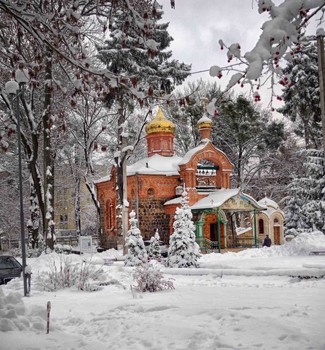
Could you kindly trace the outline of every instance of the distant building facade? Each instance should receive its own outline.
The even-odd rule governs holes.
[[[81,230],[81,234],[88,235],[96,234],[97,230],[97,216],[96,209],[86,185],[82,179],[78,182],[74,180],[72,176],[67,176],[65,172],[58,170],[56,172],[56,180],[54,190],[54,219],[56,236],[71,236],[78,235],[78,216],[76,216],[76,209],[79,205],[79,222]]]

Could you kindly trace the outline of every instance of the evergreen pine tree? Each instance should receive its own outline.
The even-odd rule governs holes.
[[[285,209],[286,223],[286,234],[297,234],[304,231],[311,231],[318,230],[325,233],[325,176],[323,152],[320,150],[311,149],[306,151],[306,160],[304,164],[305,170],[305,175],[295,178],[289,186],[288,190],[289,194],[287,204]]]
[[[307,195],[303,204],[301,214],[305,219],[303,223],[306,227],[312,230],[319,230],[325,232],[325,172],[323,151],[319,150],[311,149],[307,151],[307,159],[305,165],[307,172],[307,176],[302,179],[302,185],[307,191]]]
[[[135,217],[136,215],[133,209],[130,214],[130,229],[127,236],[126,243],[128,248],[128,252],[126,257],[125,264],[127,266],[138,266],[147,263],[147,254],[141,234],[140,230],[137,227],[137,221],[138,221]]]
[[[181,84],[189,74],[191,66],[175,60],[171,60],[172,50],[167,50],[173,38],[169,34],[167,30],[169,23],[160,23],[163,13],[160,5],[155,1],[148,1],[146,6],[138,9],[146,20],[146,24],[142,31],[144,35],[142,40],[138,40],[137,33],[130,24],[129,19],[130,14],[126,11],[117,11],[111,19],[110,28],[110,34],[104,45],[98,48],[99,58],[107,67],[112,72],[118,74],[124,74],[126,78],[124,84],[126,88],[123,93],[133,93],[140,99],[146,96],[151,96],[155,93],[159,96],[162,91],[169,93],[174,89],[175,85]],[[111,92],[107,99],[115,100],[121,94],[121,88]],[[142,90],[144,94],[138,93],[133,91],[136,86],[140,92]]]
[[[161,257],[161,250],[159,242],[160,238],[158,231],[158,229],[157,229],[154,236],[152,237],[151,238],[149,248],[149,253],[148,251],[149,258],[151,258],[160,261]]]
[[[319,83],[318,60],[317,48],[315,44],[310,42],[303,42],[293,56],[292,61],[288,63],[287,67],[283,69],[284,76],[280,82],[284,86],[282,97],[285,105],[277,110],[288,117],[294,124],[294,131],[299,137],[304,137],[306,149],[311,147],[320,148],[322,140],[321,129],[321,121],[320,98]]]
[[[269,122],[269,116],[265,113],[258,111],[251,101],[241,95],[234,100],[229,100],[222,103],[220,109],[221,118],[217,118],[215,127],[212,134],[212,141],[224,152],[225,152],[235,167],[234,172],[234,176],[235,186],[245,188],[256,172],[266,167],[269,162],[265,160],[269,154],[275,152],[279,147],[284,138],[284,126],[282,122]],[[255,164],[257,159],[260,159],[259,164]]]
[[[303,197],[300,184],[300,178],[294,178],[291,182],[288,187],[288,192],[287,203],[285,209],[285,231],[286,235],[292,234],[295,235],[298,233],[298,227],[300,227],[301,210],[302,206],[302,201]]]
[[[174,231],[170,238],[170,246],[168,251],[167,266],[180,268],[183,267],[198,267],[198,260],[200,256],[200,249],[198,245],[195,240],[195,228],[192,219],[192,214],[188,204],[187,192],[184,190],[183,195],[182,193],[181,208],[176,208],[175,221],[173,225]]]

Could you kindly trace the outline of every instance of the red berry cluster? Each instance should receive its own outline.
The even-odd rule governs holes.
[[[289,84],[289,81],[287,77],[285,75],[279,82],[279,84],[285,86]]]
[[[256,92],[254,94],[254,102],[260,102],[261,100],[261,99],[260,95]]]

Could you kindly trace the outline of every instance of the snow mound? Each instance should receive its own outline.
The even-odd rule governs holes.
[[[288,255],[307,255],[313,250],[325,249],[325,236],[322,232],[318,231],[302,233],[300,235],[296,236],[293,240],[282,246],[283,250],[287,250]]]
[[[1,288],[0,291],[0,332],[19,331],[34,330],[44,332],[46,323],[46,309],[34,307],[33,312],[30,314],[26,309],[24,303],[22,299],[22,295],[17,292],[12,292],[7,295],[6,296]]]
[[[310,252],[314,250],[325,250],[325,235],[319,231],[315,231],[311,232],[302,233],[290,241],[280,246],[275,246],[259,248],[247,249],[236,253],[232,252],[228,252],[224,254],[219,254],[215,253],[209,254],[202,256],[201,261],[207,262],[212,261],[217,259],[242,258],[248,258],[284,256],[304,256],[309,255]]]

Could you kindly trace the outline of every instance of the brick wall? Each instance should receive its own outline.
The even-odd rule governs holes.
[[[139,212],[139,228],[144,239],[150,239],[155,233],[157,228],[159,233],[160,237],[165,243],[169,243],[169,229],[170,215],[166,214],[164,206],[166,199],[152,198],[148,198],[146,199],[140,199],[138,208]],[[132,200],[130,203],[130,209],[136,211],[136,203]]]

